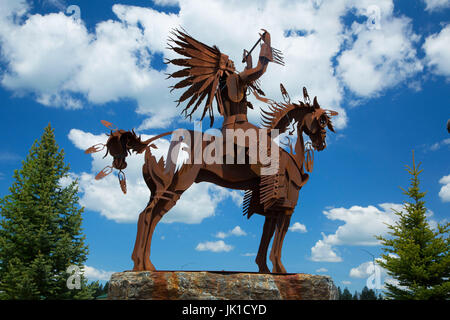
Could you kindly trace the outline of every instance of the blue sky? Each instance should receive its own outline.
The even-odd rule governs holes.
[[[412,162],[412,149],[423,170],[421,176],[422,188],[428,192],[425,199],[432,225],[447,220],[450,212],[450,136],[444,128],[449,117],[450,41],[450,0],[380,1],[325,1],[219,1],[159,0],[123,1],[5,0],[0,5],[0,121],[6,135],[0,155],[0,196],[6,195],[11,184],[13,171],[20,166],[34,140],[40,137],[49,121],[71,167],[71,178],[79,178],[81,204],[85,207],[84,228],[91,253],[86,263],[88,278],[105,280],[111,272],[131,269],[137,217],[150,196],[139,173],[143,158],[135,156],[128,161],[127,175],[130,193],[122,196],[115,176],[94,182],[94,175],[112,160],[84,155],[83,149],[104,139],[105,128],[99,123],[102,118],[124,129],[136,128],[143,135],[154,135],[180,127],[192,129],[193,125],[183,120],[175,106],[176,94],[170,95],[162,58],[174,56],[164,48],[169,29],[181,25],[200,41],[216,45],[233,59],[239,70],[242,49],[249,49],[257,39],[259,28],[271,31],[273,46],[284,51],[286,66],[270,65],[260,82],[267,96],[280,101],[279,82],[283,83],[293,99],[300,99],[301,87],[306,86],[311,96],[317,96],[322,107],[338,111],[340,116],[335,119],[336,134],[329,134],[327,150],[315,154],[314,172],[300,194],[300,199],[290,224],[302,227],[289,230],[285,238],[282,260],[288,272],[329,274],[338,286],[359,290],[367,283],[367,262],[382,252],[373,235],[386,233],[384,222],[394,222],[391,208],[400,209],[405,198],[398,186],[408,187],[409,177],[403,166]],[[215,270],[258,271],[254,260],[262,230],[263,218],[255,215],[249,220],[243,217],[239,205],[241,194],[202,183],[191,188],[156,228],[152,250],[152,261],[159,270]],[[253,101],[257,110],[249,114],[250,121],[258,124],[260,103]],[[80,15],[65,13],[71,5],[78,6]],[[168,140],[159,140],[160,151],[167,150]],[[382,272],[382,281],[392,281]]]

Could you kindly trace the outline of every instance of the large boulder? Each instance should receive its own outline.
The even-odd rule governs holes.
[[[146,272],[120,272],[112,274],[109,285],[108,299],[141,299],[164,300],[278,300],[286,299],[293,300],[337,300],[337,290],[331,278],[327,276],[304,274],[268,274],[236,272],[178,271],[160,271]]]

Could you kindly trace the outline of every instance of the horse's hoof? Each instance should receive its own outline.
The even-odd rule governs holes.
[[[153,264],[149,261],[146,261],[144,265],[144,270],[147,271],[156,271],[156,269]]]
[[[270,273],[270,271],[268,267],[266,266],[262,267],[259,267],[259,271],[257,272],[262,273]]]

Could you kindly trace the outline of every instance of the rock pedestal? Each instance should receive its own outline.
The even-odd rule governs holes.
[[[157,271],[151,272],[145,271],[143,272],[120,272],[112,274],[109,285],[108,299],[115,300],[119,299],[130,300],[144,299],[157,300],[337,300],[337,290],[331,278],[326,276],[303,274],[268,274],[237,272],[186,271]]]

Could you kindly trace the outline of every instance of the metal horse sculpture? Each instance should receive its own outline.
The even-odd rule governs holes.
[[[189,58],[169,62],[179,65],[187,65],[189,69],[170,75],[188,77],[173,87],[178,88],[189,85],[188,93],[182,94],[179,103],[193,95],[193,99],[185,109],[186,116],[191,116],[186,111],[196,98],[208,96],[208,101],[204,109],[203,116],[212,110],[211,104],[215,96],[219,111],[224,117],[224,128],[264,129],[277,129],[280,134],[286,132],[292,126],[291,135],[295,130],[297,134],[294,148],[289,139],[288,150],[278,147],[268,152],[279,152],[277,171],[269,175],[262,175],[262,169],[267,165],[258,161],[254,162],[248,161],[248,143],[235,143],[235,148],[243,148],[246,152],[246,160],[245,164],[212,163],[187,161],[178,168],[176,162],[168,155],[166,161],[162,158],[158,161],[152,153],[152,149],[157,147],[151,142],[174,132],[168,132],[144,141],[132,131],[114,129],[109,136],[107,143],[103,146],[113,158],[113,163],[98,174],[96,179],[101,179],[115,168],[119,170],[119,180],[122,191],[126,193],[125,175],[122,170],[126,168],[126,158],[133,151],[137,153],[145,152],[145,162],[143,166],[143,177],[152,195],[146,207],[139,216],[137,235],[132,258],[134,262],[134,270],[156,270],[150,259],[152,235],[157,224],[165,214],[173,208],[182,194],[194,183],[209,182],[226,188],[245,190],[243,205],[244,214],[249,218],[255,213],[266,216],[256,261],[260,272],[270,272],[266,262],[269,243],[274,235],[270,258],[274,273],[287,273],[281,261],[281,252],[284,238],[289,226],[290,220],[298,200],[299,191],[309,178],[305,170],[311,172],[313,167],[313,150],[322,151],[326,146],[326,128],[334,131],[331,121],[336,112],[322,109],[315,99],[312,104],[304,87],[304,102],[292,103],[284,87],[280,86],[285,103],[278,103],[260,96],[264,94],[255,81],[265,70],[268,63],[273,61],[272,53],[274,49],[270,48],[270,37],[266,31],[261,36],[263,43],[257,67],[252,69],[249,52],[244,52],[244,61],[247,61],[247,66],[243,73],[235,73],[232,61],[225,58],[216,47],[211,48],[178,31],[176,43],[181,47],[173,49]],[[249,123],[244,116],[249,105],[245,98],[246,89],[252,90],[259,100],[269,104],[268,111],[262,111],[263,127],[259,128]],[[200,133],[203,151],[215,143],[216,137]],[[207,71],[201,59],[212,61],[213,55],[220,58],[215,60],[216,69],[211,72]],[[181,146],[180,141],[172,141],[169,152],[177,154]],[[185,138],[190,141],[195,141],[197,132],[186,130]],[[184,148],[192,158],[196,151],[193,143]],[[97,144],[85,151],[91,153],[100,151],[102,146]],[[311,143],[304,144],[303,133],[310,137]],[[112,123],[102,121],[105,126],[112,128]],[[277,137],[269,134],[266,138],[271,141]],[[195,64],[202,65],[203,70],[196,70]],[[221,90],[217,90],[218,84],[222,84]],[[212,80],[205,75],[213,75]]]

